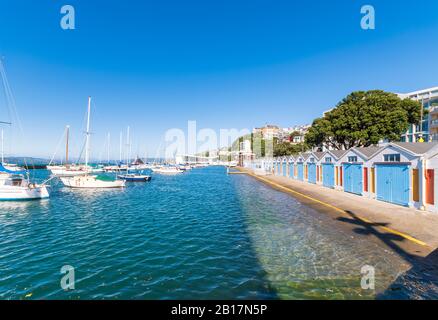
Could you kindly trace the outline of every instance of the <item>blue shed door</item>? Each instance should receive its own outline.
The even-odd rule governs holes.
[[[290,178],[294,178],[294,165],[295,164],[291,163],[289,165],[289,176]]]
[[[377,167],[376,177],[377,187],[377,199],[401,205],[408,206],[409,204],[409,166],[402,164],[378,164]]]
[[[327,187],[333,188],[334,186],[334,165],[332,164],[324,164],[322,165],[323,175],[323,185]]]
[[[285,178],[287,175],[287,164],[285,161],[283,164],[283,167],[282,171],[283,169],[282,173]]]
[[[362,164],[343,164],[344,171],[343,178],[344,191],[356,194],[362,195],[363,187],[363,181],[362,168],[363,168]]]
[[[277,163],[276,168],[277,166],[276,175],[280,175],[281,165],[281,163]]]
[[[309,163],[308,166],[308,182],[312,183],[316,183],[316,165],[313,163]]]
[[[303,177],[303,163],[298,163],[297,166],[297,179],[302,181],[304,180]]]

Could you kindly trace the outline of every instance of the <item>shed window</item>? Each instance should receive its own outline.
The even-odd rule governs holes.
[[[384,155],[384,161],[387,162],[400,162],[400,154],[388,154]]]
[[[357,161],[357,156],[348,156],[348,162],[357,162],[358,160]]]
[[[312,156],[312,158],[310,158],[310,162],[312,163],[316,161],[315,160]]]
[[[325,162],[330,163],[332,162],[332,158],[330,157],[326,157],[325,160]]]

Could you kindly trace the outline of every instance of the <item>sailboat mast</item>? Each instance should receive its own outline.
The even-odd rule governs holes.
[[[120,139],[119,154],[119,162],[121,165],[122,161],[122,138],[123,140],[122,134],[122,130],[120,133]]]
[[[129,153],[130,149],[129,151],[130,141],[129,142],[130,138],[130,128],[128,125],[127,130],[127,145],[126,143],[127,148],[126,153],[127,151],[126,155],[126,159],[127,169],[129,166],[129,159],[130,155]]]
[[[110,161],[109,157],[110,159],[110,133],[108,133],[107,140],[108,138],[107,142],[108,146],[107,147],[107,163],[108,165]]]
[[[65,161],[65,165],[68,165],[69,159],[69,130],[70,126],[68,124],[66,127],[66,150]]]
[[[88,109],[87,120],[86,139],[85,162],[85,166],[88,167],[89,157],[90,139],[89,140],[90,132],[90,122],[91,104],[91,98],[89,95],[88,100]]]
[[[4,131],[2,128],[1,133],[1,162],[4,163]]]
[[[2,163],[6,162],[4,160],[4,131],[2,128],[1,133],[1,161]]]

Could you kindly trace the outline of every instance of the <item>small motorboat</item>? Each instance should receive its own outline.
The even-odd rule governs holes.
[[[130,173],[126,173],[128,174],[122,174],[117,176],[119,180],[120,179],[129,182],[146,182],[151,180],[151,176],[145,175],[141,175]]]

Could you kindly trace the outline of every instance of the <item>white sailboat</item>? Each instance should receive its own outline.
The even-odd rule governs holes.
[[[90,176],[88,172],[84,175],[69,177],[60,177],[63,184],[68,187],[75,188],[120,188],[125,186],[125,181],[121,180],[111,180],[105,177],[102,177],[91,175]],[[91,103],[91,96],[88,99],[88,105],[86,137],[85,154],[85,167],[88,168],[89,157],[90,149],[90,125]]]
[[[3,147],[3,133],[2,136],[2,161],[0,164],[0,201],[13,200],[26,200],[47,198],[49,197],[49,193],[45,184],[40,184],[32,183],[29,179],[29,175],[27,171],[21,171],[20,168],[14,165],[4,166]],[[0,58],[0,72],[7,101],[12,101],[12,107],[15,107],[12,92],[7,79],[2,60]],[[0,121],[0,124],[6,124],[10,125],[11,123]],[[10,170],[11,166],[13,170]]]
[[[86,173],[92,170],[82,165],[69,164],[69,130],[70,128],[67,124],[65,131],[66,140],[65,159],[65,165],[54,165],[48,164],[47,168],[51,173],[53,175],[57,177],[69,177],[88,174]],[[51,161],[52,162],[53,158]]]
[[[151,177],[150,176],[136,173],[129,173],[131,166],[129,163],[130,159],[130,146],[131,148],[130,139],[130,134],[129,136],[130,131],[130,127],[128,125],[127,134],[127,142],[126,147],[127,145],[126,164],[126,173],[124,174],[119,174],[117,177],[122,180],[132,182],[143,182],[150,181]],[[138,168],[132,168],[135,170]]]
[[[0,175],[0,201],[10,200],[25,200],[40,199],[49,198],[49,193],[45,184],[39,184],[31,183],[26,177],[25,179],[24,173],[14,171],[14,173],[8,173],[8,171],[3,171]],[[0,164],[1,169],[5,168]]]

